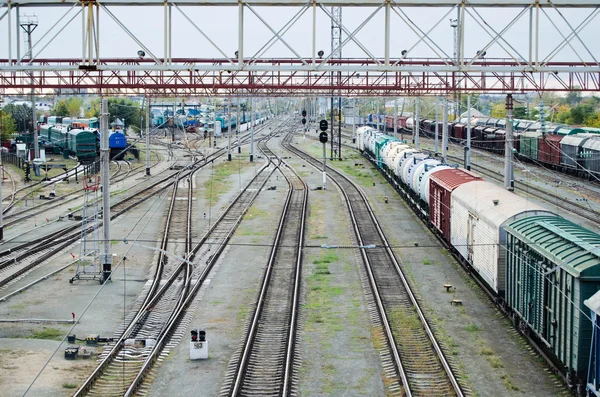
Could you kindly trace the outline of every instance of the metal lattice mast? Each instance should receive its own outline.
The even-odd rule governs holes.
[[[28,50],[27,55],[31,61],[33,60],[32,41],[32,33],[37,28],[38,24],[37,16],[33,15],[30,16],[24,15],[22,21],[20,21],[20,27],[25,31]],[[36,124],[35,90],[34,85],[33,72],[31,75],[31,94],[32,116],[32,122],[31,131],[33,135],[34,151],[36,160],[40,157],[37,131]],[[37,166],[36,167],[36,175],[40,174],[39,173]]]
[[[331,60],[337,60],[341,59],[342,53],[341,49],[342,41],[342,7],[331,7]],[[336,150],[335,145],[338,140],[335,136],[335,108],[334,97],[336,96],[336,92],[332,90],[331,105],[331,148],[330,159],[334,159],[334,152],[339,152],[339,146]],[[337,77],[335,72],[331,72],[331,80],[332,86],[338,84],[341,79],[341,72],[337,72]],[[341,98],[338,94],[338,111],[341,110]]]
[[[81,230],[80,249],[76,273],[70,280],[71,284],[74,280],[89,279],[94,280],[101,279],[101,270],[98,265],[99,259],[99,235],[98,231],[99,227],[99,199],[100,177],[96,176],[89,178],[84,178],[83,182],[84,196],[84,201],[82,211],[82,219]]]

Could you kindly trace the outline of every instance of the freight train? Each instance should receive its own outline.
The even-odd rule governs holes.
[[[74,128],[70,125],[56,124],[58,125],[45,124],[39,125],[39,135],[41,139],[56,148],[61,152],[66,152],[71,155],[76,156],[80,162],[85,163],[94,161],[98,155],[99,151],[100,134],[98,130],[89,128]],[[122,132],[109,131],[109,147],[111,151],[111,157],[117,155],[127,147],[127,141],[125,136]]]
[[[476,174],[456,166],[444,164],[400,140],[367,127],[359,127],[357,131],[356,148],[369,158],[413,209],[495,299],[500,308],[508,314],[516,326],[535,343],[563,374],[569,386],[580,393],[584,390],[589,362],[592,325],[583,302],[600,289],[600,235],[558,216],[549,210],[484,180]]]
[[[600,178],[600,129],[587,127],[573,127],[551,124],[547,124],[543,133],[541,123],[527,120],[513,120],[513,146],[517,158],[522,161],[537,163],[564,173],[587,179],[595,179]],[[506,130],[506,119],[486,118],[471,118],[471,143],[473,147],[503,155],[505,150]],[[448,137],[450,141],[461,144],[466,144],[468,119],[464,118],[448,125]],[[398,116],[396,121],[398,131],[411,134],[415,123],[414,119],[411,114]],[[436,120],[420,119],[418,123],[420,135],[435,138]],[[394,125],[394,116],[385,116],[369,115],[368,120],[380,120],[379,125],[387,131],[393,131]],[[442,123],[437,121],[438,137],[442,138]]]

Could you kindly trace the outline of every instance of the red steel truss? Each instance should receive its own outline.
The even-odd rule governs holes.
[[[33,83],[37,94],[49,94],[60,90],[111,95],[130,95],[142,93],[159,96],[222,95],[246,96],[327,96],[332,94],[350,96],[443,95],[455,92],[477,92],[500,93],[558,91],[600,91],[600,69],[596,64],[553,62],[533,68],[526,63],[518,63],[512,60],[485,59],[474,62],[467,68],[439,60],[390,60],[389,66],[384,66],[383,60],[363,59],[330,60],[325,64],[303,64],[297,59],[277,59],[248,61],[240,69],[235,59],[173,59],[169,64],[157,64],[151,59],[102,59],[95,65],[81,64],[81,59],[35,59],[32,64],[10,65],[6,59],[0,59],[0,94],[29,94]]]

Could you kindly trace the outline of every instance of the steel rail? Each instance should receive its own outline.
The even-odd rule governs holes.
[[[280,245],[283,233],[289,222],[293,195],[296,190],[292,181],[286,173],[282,172],[287,182],[289,187],[271,251],[263,277],[261,288],[257,302],[247,335],[245,345],[239,363],[231,391],[232,396],[240,395],[242,387],[247,375],[246,371],[257,334],[260,320],[267,301],[267,294],[271,281],[272,274],[280,253]],[[281,396],[288,396],[291,391],[291,385],[293,352],[297,323],[302,263],[302,247],[304,239],[305,220],[308,197],[308,187],[302,178],[287,164],[280,159],[279,169],[282,163],[303,185],[302,207],[300,217],[299,233],[297,242],[295,266],[290,318],[288,333],[286,337],[285,360],[283,368]],[[279,158],[265,143],[259,146],[260,150],[270,159]]]
[[[152,297],[148,293],[143,303],[126,329],[103,359],[74,395],[74,397],[84,395],[88,391],[117,354],[121,345],[140,320],[145,314],[146,310],[154,306],[157,300],[157,296],[161,296],[173,282],[184,267],[188,268],[188,262],[192,261],[196,253],[206,242],[211,233],[216,229],[229,212],[238,202],[251,183],[257,180],[260,173],[257,173],[243,192],[241,192],[222,214],[194,248],[188,254],[185,262],[181,262],[161,289]],[[126,392],[126,396],[135,392],[143,380],[146,373],[156,360],[157,356],[162,350],[176,323],[179,319],[185,307],[189,305],[191,296],[195,295],[198,290],[222,252],[225,246],[221,244],[191,290],[181,304],[174,310],[167,323],[161,332],[161,336],[144,362],[138,373]],[[245,208],[239,218],[236,225],[241,221],[241,217],[248,210]],[[218,158],[225,153],[225,149],[220,149]],[[226,239],[228,241],[232,232]],[[266,179],[261,186],[265,185]],[[206,160],[204,164],[210,163]],[[258,194],[259,188],[254,197]],[[190,288],[186,284],[186,289]]]
[[[244,215],[268,179],[266,177],[255,193],[254,191],[252,199],[242,210],[235,223],[222,240],[219,245],[188,294],[182,305],[173,314],[163,329],[162,335],[148,356],[138,374],[128,389],[124,396],[130,396],[134,394],[140,386],[146,374],[154,363],[159,355],[185,310],[189,305],[217,261]],[[191,254],[188,256],[187,261],[193,261],[195,255],[199,250],[207,241],[210,236],[238,203],[243,195],[251,184],[258,180],[259,176],[265,171],[269,163],[268,161],[252,179],[246,187],[227,208],[221,215],[197,245],[192,249]],[[188,262],[182,262],[179,267],[188,266]],[[275,171],[273,170],[268,174],[270,175]]]
[[[374,214],[366,196],[362,190],[356,184],[343,174],[328,166],[329,176],[334,175],[341,178],[355,188],[363,200],[379,236],[384,243],[385,249],[397,272],[421,321],[423,327],[454,389],[458,396],[464,396],[462,389],[454,375],[452,370],[428,323],[408,282],[404,275],[396,258]],[[386,316],[382,304],[371,270],[367,266],[371,286],[378,292],[375,294],[379,309],[388,336],[389,344],[395,346],[395,340],[393,336]],[[345,197],[353,222],[354,229],[361,246],[363,243],[360,228],[356,220],[349,198],[339,182],[335,178],[331,178],[341,190]],[[311,156],[289,144],[288,149],[314,166],[319,169],[321,164]],[[407,376],[404,371],[398,351],[394,346],[393,350],[404,384],[407,389],[407,395],[411,395]],[[361,254],[366,263],[369,263],[366,253],[366,247],[361,248]]]

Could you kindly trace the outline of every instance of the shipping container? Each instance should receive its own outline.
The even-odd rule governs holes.
[[[590,298],[584,301],[584,304],[590,309],[592,333],[592,340],[590,348],[591,357],[589,363],[590,361],[591,366],[588,371],[587,384],[588,396],[600,396],[600,290]]]
[[[433,173],[430,178],[429,195],[429,212],[430,220],[433,225],[441,234],[445,241],[450,242],[451,201],[451,194],[453,190],[463,184],[481,180],[480,177],[466,170],[452,168]]]
[[[506,136],[506,131],[502,129],[498,128],[495,132],[495,137],[492,142],[491,147],[493,152],[500,154],[504,153]]]
[[[466,139],[467,135],[467,124],[458,123],[457,122],[452,129],[452,133],[449,135],[457,139]]]
[[[560,165],[561,157],[560,146],[560,142],[563,138],[563,135],[551,134],[543,134],[538,139],[538,159],[542,162],[556,165]]]
[[[584,314],[584,302],[600,289],[600,236],[574,223],[560,217],[550,216],[536,216],[513,221],[506,228],[507,235],[506,248],[507,252],[506,295],[506,302],[530,328],[535,334],[564,365],[566,370],[575,374],[581,380],[586,380],[592,329],[590,321]]]
[[[506,226],[515,219],[541,214],[552,214],[546,209],[495,184],[485,181],[477,181],[473,183],[464,184],[456,188],[451,195],[451,244],[459,253],[476,271],[481,279],[500,296],[504,296],[505,280],[506,252],[502,248],[506,243]]]

